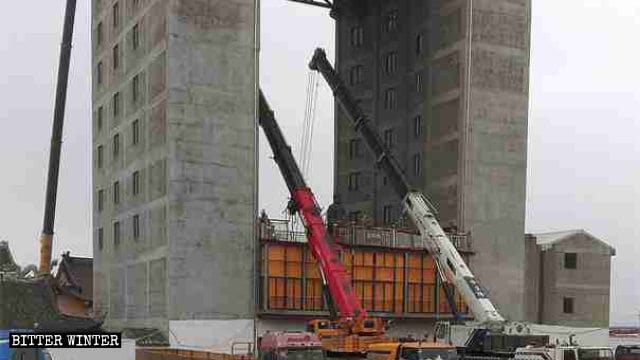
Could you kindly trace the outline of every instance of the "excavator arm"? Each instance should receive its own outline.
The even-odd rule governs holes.
[[[332,90],[339,105],[353,124],[357,133],[363,138],[368,148],[374,156],[377,166],[383,170],[390,180],[396,192],[402,199],[403,207],[421,234],[423,245],[432,255],[440,272],[449,284],[453,285],[461,295],[478,322],[489,324],[501,324],[506,321],[498,312],[491,301],[437,221],[435,208],[421,192],[412,191],[397,161],[384,144],[378,132],[364,113],[338,74],[326,58],[325,52],[321,49],[317,49],[309,65],[311,69],[320,72]],[[449,303],[454,305],[451,298]]]

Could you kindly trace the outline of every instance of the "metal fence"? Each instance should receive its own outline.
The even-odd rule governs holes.
[[[369,227],[353,223],[342,223],[334,225],[333,234],[337,242],[347,245],[356,246],[368,246],[405,249],[423,249],[424,247],[421,237],[417,232],[405,229],[378,227]],[[296,230],[294,225],[289,220],[278,220],[270,219],[260,221],[260,227],[259,231],[261,240],[266,240],[290,242],[306,242],[306,235],[304,231]],[[473,252],[471,237],[469,234],[453,233],[446,233],[450,240],[459,251],[468,252]]]

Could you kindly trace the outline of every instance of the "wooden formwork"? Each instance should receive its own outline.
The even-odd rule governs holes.
[[[222,360],[254,360],[253,356],[249,355],[236,355],[212,352],[205,350],[180,349],[160,348],[138,348],[136,351],[136,360],[182,360],[199,359]]]

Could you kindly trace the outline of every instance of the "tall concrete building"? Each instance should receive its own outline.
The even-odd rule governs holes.
[[[526,179],[530,33],[531,7],[529,0],[342,0],[335,2],[336,34],[336,66],[362,106],[374,121],[388,146],[399,160],[413,186],[427,194],[439,210],[439,217],[444,227],[454,226],[460,231],[470,233],[476,254],[471,261],[473,270],[489,291],[503,314],[512,319],[523,319],[525,186]],[[363,143],[354,132],[351,124],[338,108],[336,115],[335,170],[335,189],[352,219],[367,218],[378,224],[392,224],[402,216],[400,202],[384,174],[377,170]]]
[[[256,217],[256,81],[257,61],[255,0],[92,0],[93,114],[93,204],[94,286],[95,312],[106,315],[106,325],[111,328],[156,328],[162,330],[173,344],[226,347],[231,340],[252,340],[254,328],[254,224]]]

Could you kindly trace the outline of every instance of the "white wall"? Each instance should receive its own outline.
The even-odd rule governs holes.
[[[169,338],[171,347],[182,348],[206,348],[216,352],[227,353],[231,353],[232,343],[239,342],[253,342],[254,336],[254,321],[242,319],[240,320],[175,320],[169,321]]]

